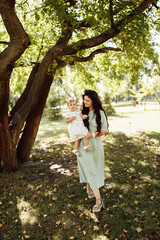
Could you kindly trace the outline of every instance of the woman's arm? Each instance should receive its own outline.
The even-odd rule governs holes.
[[[74,116],[73,117],[67,118],[66,119],[66,123],[70,123],[77,118]]]

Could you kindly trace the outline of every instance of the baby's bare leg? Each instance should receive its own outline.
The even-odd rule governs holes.
[[[80,139],[77,139],[79,140],[75,141],[75,149],[78,150],[79,148],[80,143]]]
[[[90,145],[89,147],[89,143],[88,138],[84,137],[83,139],[85,147],[84,148],[85,150],[92,151],[93,149]]]
[[[86,145],[87,147],[89,143],[88,142],[88,138],[84,137],[83,139],[85,147]]]

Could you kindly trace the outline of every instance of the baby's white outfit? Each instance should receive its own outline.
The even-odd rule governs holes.
[[[67,112],[66,114],[66,118],[70,118],[74,116],[77,118],[70,123],[68,123],[68,129],[71,142],[75,142],[76,140],[81,139],[85,137],[87,135],[88,131],[87,127],[84,126],[83,120],[81,116],[80,115],[80,110],[78,110],[71,112]]]

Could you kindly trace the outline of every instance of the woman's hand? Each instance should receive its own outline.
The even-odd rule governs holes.
[[[88,119],[88,115],[83,115],[82,119],[83,117],[84,121],[87,117]]]

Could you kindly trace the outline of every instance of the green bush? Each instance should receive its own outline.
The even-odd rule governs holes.
[[[48,101],[47,99],[46,107],[45,107],[43,116],[47,117],[48,119],[52,119],[56,120],[64,118],[63,117],[61,113],[61,108],[60,106],[62,101],[61,97],[57,96],[53,98],[53,96],[49,96]]]

